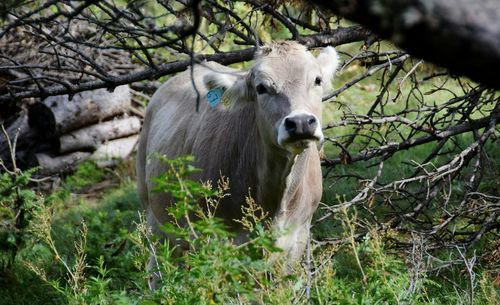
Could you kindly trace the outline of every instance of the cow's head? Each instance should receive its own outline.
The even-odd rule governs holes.
[[[323,137],[320,120],[321,116],[322,97],[330,88],[331,80],[338,64],[337,53],[333,47],[324,48],[319,56],[315,57],[303,46],[295,42],[273,42],[262,47],[257,51],[254,66],[244,75],[225,74],[213,72],[206,75],[204,81],[208,88],[222,87],[225,91],[223,99],[227,101],[233,106],[255,104],[257,122],[260,133],[268,141],[293,153],[299,153],[312,143],[322,141]]]

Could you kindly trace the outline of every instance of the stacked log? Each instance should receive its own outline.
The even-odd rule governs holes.
[[[59,137],[59,145],[58,149],[60,153],[64,153],[82,150],[96,150],[103,142],[107,140],[121,138],[136,134],[140,131],[141,123],[140,119],[134,116],[131,116],[104,122],[70,132]]]
[[[30,126],[34,127],[41,131],[44,136],[48,138],[63,134],[81,127],[86,126],[117,115],[127,110],[131,104],[131,98],[129,86],[119,86],[112,92],[102,89],[78,93],[70,100],[68,95],[54,96],[48,98],[41,102],[30,106],[28,115]]]
[[[141,125],[141,120],[136,114],[138,110],[132,111],[132,100],[130,88],[126,86],[120,86],[111,92],[105,89],[101,89],[79,93],[71,97],[66,95],[50,97],[42,101],[31,105],[5,130],[12,142],[17,135],[17,145],[16,150],[17,166],[24,167],[40,167],[40,174],[47,175],[72,170],[83,161],[91,159],[96,161],[99,166],[109,166],[128,157],[134,151]],[[0,157],[4,160],[9,159],[9,149],[5,135],[0,135]]]

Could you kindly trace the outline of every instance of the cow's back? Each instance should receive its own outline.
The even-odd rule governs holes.
[[[218,71],[233,72],[238,72],[215,63],[204,63],[208,67],[195,66],[192,80],[189,70],[174,77],[161,86],[153,96],[147,109],[138,147],[137,159],[138,193],[150,225],[155,228],[154,222],[162,223],[168,220],[165,210],[172,199],[165,193],[151,192],[153,185],[152,178],[157,177],[165,172],[167,166],[156,158],[148,158],[153,153],[159,153],[170,159],[189,154],[195,157],[195,165],[203,170],[195,179],[216,181],[221,175],[233,177],[251,162],[252,158],[251,154],[252,144],[248,137],[243,137],[247,143],[237,143],[240,139],[237,135],[243,132],[248,132],[248,126],[252,123],[245,124],[245,120],[252,121],[254,116],[251,109],[242,108],[236,111],[228,111],[220,109],[212,109],[205,99],[207,91],[203,82],[203,76],[214,69]],[[243,180],[231,179],[231,190],[232,194],[241,193],[236,189],[243,188],[243,184],[251,184],[251,178],[239,177]],[[237,216],[240,211],[239,207],[232,211],[224,211],[230,214],[229,220]],[[193,87],[193,80],[199,94],[199,112],[196,111],[197,94]],[[233,200],[242,201],[233,195]],[[239,160],[236,162],[228,162],[228,160]],[[241,184],[240,188],[235,184]]]

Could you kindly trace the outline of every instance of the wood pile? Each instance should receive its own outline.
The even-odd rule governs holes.
[[[46,175],[69,171],[85,160],[95,160],[99,166],[109,166],[129,156],[135,148],[141,126],[141,116],[142,110],[132,98],[132,90],[127,85],[117,87],[111,92],[105,89],[84,92],[76,94],[70,99],[67,95],[50,97],[40,102],[33,103],[8,121],[5,132],[0,133],[0,157],[7,167],[13,167],[10,148],[6,135],[16,147],[16,166],[22,168],[40,166],[39,174]]]
[[[81,161],[93,159],[101,166],[108,166],[128,156],[133,151],[141,126],[144,105],[139,102],[149,99],[143,93],[135,91],[128,86],[119,86],[111,90],[102,89],[78,93],[71,96],[52,96],[45,99],[33,98],[13,99],[0,102],[0,174],[4,169],[40,167],[40,175],[49,175],[74,169]],[[43,30],[29,26],[20,26],[5,33],[0,38],[0,94],[6,94],[22,90],[48,88],[55,85],[76,86],[81,83],[100,80],[93,68],[111,76],[127,75],[143,68],[134,62],[129,52],[117,49],[96,48],[75,42],[88,41],[96,32],[95,26],[77,18],[66,24],[58,22],[48,22],[43,25]],[[63,43],[57,44],[51,43],[46,39],[46,35],[62,39],[71,38]],[[148,89],[154,81],[146,84],[135,83],[136,90]],[[11,155],[15,148],[15,158]]]

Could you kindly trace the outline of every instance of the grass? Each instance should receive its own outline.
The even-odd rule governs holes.
[[[132,174],[115,185],[92,194],[77,194],[73,191],[89,186],[84,183],[75,188],[74,180],[91,179],[93,184],[111,178],[110,173],[101,172],[98,180],[93,180],[82,170],[75,175],[67,178],[60,191],[49,197],[53,219],[51,230],[57,248],[61,256],[71,267],[79,260],[76,245],[82,236],[82,223],[86,223],[87,237],[85,252],[85,261],[88,266],[83,274],[87,284],[86,290],[78,292],[87,297],[80,299],[81,304],[161,304],[160,299],[169,304],[218,304],[223,300],[237,302],[238,296],[214,294],[226,280],[206,290],[198,279],[216,283],[216,279],[227,279],[229,265],[239,270],[233,259],[234,252],[220,253],[221,244],[215,249],[206,244],[198,254],[192,253],[190,265],[193,261],[202,263],[204,270],[193,279],[193,271],[201,265],[194,264],[191,270],[176,264],[174,259],[167,253],[162,256],[175,280],[159,292],[161,297],[147,290],[144,262],[147,257],[133,240],[137,237],[139,219],[137,211],[139,205]],[[374,229],[364,239],[341,245],[319,247],[314,250],[311,264],[315,273],[309,281],[306,270],[300,268],[292,275],[281,277],[277,274],[274,282],[267,280],[265,274],[254,272],[255,280],[241,278],[240,287],[253,287],[251,291],[258,303],[277,304],[306,303],[305,290],[310,291],[310,303],[318,304],[468,304],[467,297],[469,281],[462,262],[432,274],[416,273],[418,277],[413,292],[409,288],[415,272],[411,255],[389,249],[385,242],[394,232],[378,233]],[[47,246],[33,238],[20,254],[15,268],[0,278],[0,304],[68,304],[68,287],[73,285],[66,271]],[[495,304],[499,299],[499,288],[495,281],[498,274],[494,270],[476,265],[475,304]],[[361,215],[352,211],[347,211],[336,216],[337,228],[328,230],[330,236],[352,238],[350,226],[361,220]],[[178,281],[187,285],[196,284],[189,294],[184,294]],[[29,266],[37,266],[43,269],[47,281]],[[209,255],[214,250],[218,259],[203,261],[203,255]],[[259,259],[255,257],[243,265],[250,270]],[[118,172],[117,176],[126,177],[125,172]],[[443,258],[450,255],[451,251],[441,254]]]
[[[110,189],[101,190],[98,194],[88,195],[72,193],[74,185],[75,178],[82,182],[81,170],[75,175],[67,178],[61,190],[49,196],[47,200],[53,214],[53,219],[51,229],[55,244],[62,257],[71,265],[75,260],[75,243],[81,236],[80,229],[83,221],[88,228],[86,254],[86,263],[92,266],[98,266],[99,259],[104,259],[109,269],[109,276],[113,278],[110,288],[115,289],[122,289],[133,288],[133,282],[139,274],[135,268],[131,254],[132,245],[127,240],[129,233],[135,230],[134,222],[138,221],[138,201],[134,182],[130,181]],[[27,262],[43,268],[48,278],[58,281],[64,286],[67,279],[64,270],[51,251],[46,245],[35,240],[28,240],[29,246],[18,254],[18,263],[10,273],[0,279],[0,304],[64,304],[66,300],[63,296],[29,268]],[[96,273],[94,269],[90,267],[88,276]],[[106,177],[100,169],[100,178]]]

